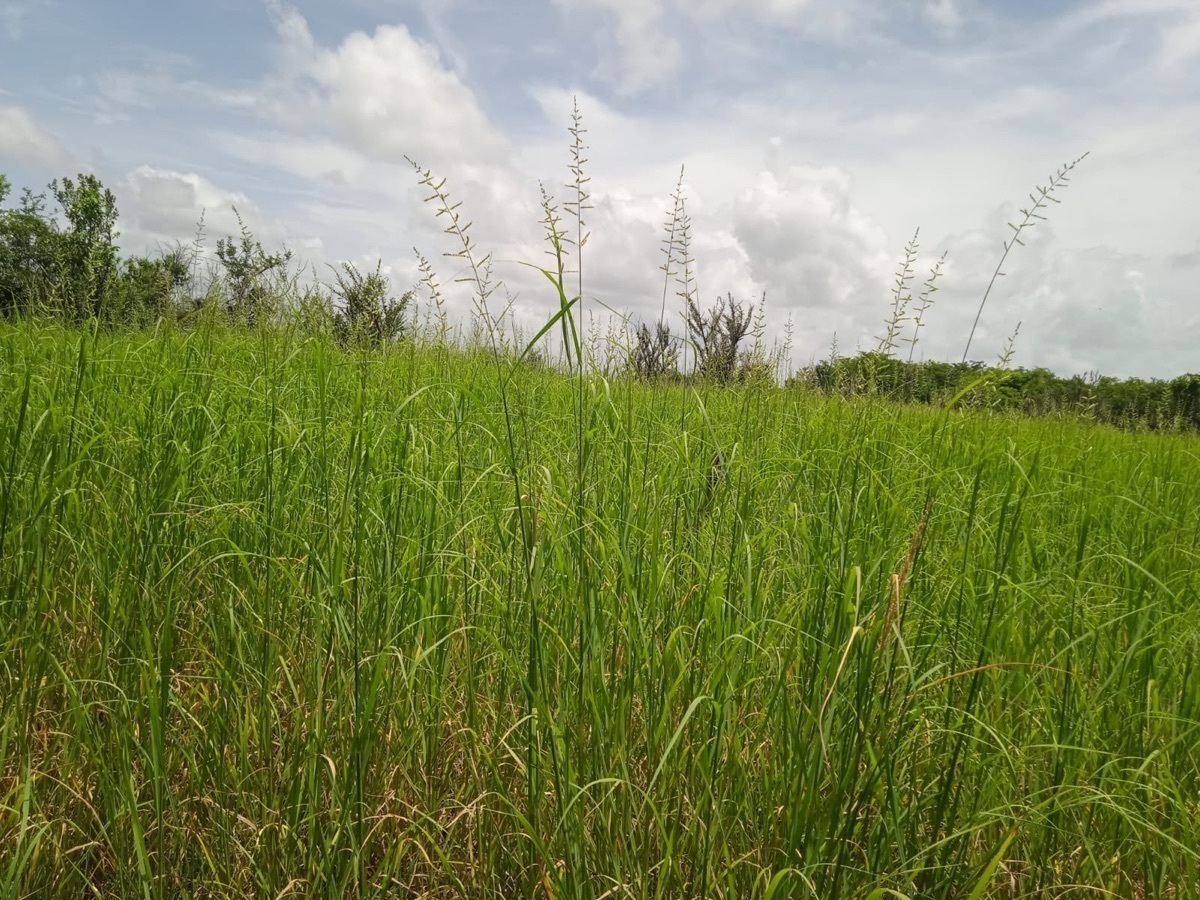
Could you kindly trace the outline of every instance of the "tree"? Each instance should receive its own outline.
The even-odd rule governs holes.
[[[76,321],[91,317],[102,317],[117,276],[117,252],[115,247],[117,210],[114,194],[92,174],[80,174],[76,180],[68,177],[51,182],[50,188],[61,209],[68,227],[61,237],[64,294],[62,298],[67,316]]]
[[[267,254],[259,241],[255,239],[235,208],[240,230],[240,238],[236,240],[232,237],[218,239],[216,247],[216,254],[226,274],[228,285],[227,312],[242,319],[251,327],[255,326],[263,316],[273,312],[270,292],[264,279],[268,273],[285,267],[292,258],[292,252],[286,249],[281,253]]]
[[[14,209],[0,209],[0,314],[25,313],[40,305],[51,308],[60,278],[60,235],[45,214],[45,195],[24,189],[19,206]],[[0,204],[6,199],[11,189],[9,179],[1,177]]]

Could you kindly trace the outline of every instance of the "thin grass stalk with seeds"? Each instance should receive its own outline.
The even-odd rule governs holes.
[[[589,236],[586,230],[585,212],[592,209],[587,186],[591,179],[585,173],[584,167],[587,162],[584,152],[583,135],[587,132],[582,123],[582,117],[576,96],[573,100],[572,123],[569,129],[572,139],[570,147],[571,159],[569,169],[572,179],[566,186],[573,196],[564,203],[564,209],[575,218],[576,226],[574,242],[575,248],[577,284],[577,311],[564,317],[564,341],[567,337],[566,325],[569,321],[573,329],[575,315],[582,316],[584,308],[583,293],[583,251]],[[576,336],[576,354],[580,355],[581,348]],[[576,363],[582,368],[583,362],[580,357]]]
[[[892,291],[892,302],[891,313],[885,324],[885,333],[878,340],[877,350],[890,358],[896,347],[904,324],[907,319],[907,310],[913,299],[910,288],[910,284],[914,273],[913,266],[917,258],[919,233],[919,227],[906,246],[904,258],[895,274],[895,279]]]
[[[445,255],[465,260],[471,275],[458,279],[474,285],[476,309],[492,343],[492,355],[498,381],[508,455],[508,464],[517,514],[524,562],[524,591],[529,603],[529,637],[527,647],[526,697],[527,742],[526,767],[528,784],[526,816],[536,830],[542,817],[540,811],[542,789],[538,775],[537,749],[541,735],[537,715],[547,688],[542,661],[541,617],[538,599],[537,583],[534,578],[535,548],[533,541],[534,514],[527,504],[518,457],[515,424],[508,392],[511,373],[504,373],[496,332],[498,327],[491,317],[487,301],[496,288],[490,282],[490,253],[480,258],[469,232],[471,222],[463,220],[458,210],[462,202],[452,203],[445,188],[446,179],[436,180],[429,170],[423,170],[410,159],[421,184],[431,191],[425,202],[437,202],[436,217],[445,217],[450,221],[444,232],[456,238],[460,246],[457,251]],[[552,739],[550,743],[552,778],[557,782],[559,774],[556,744]],[[562,815],[563,792],[561,784],[556,783],[555,797]],[[547,204],[547,219],[552,223],[558,222],[553,208]],[[536,847],[529,847],[530,863],[535,862]],[[536,341],[536,337],[526,350],[527,354]],[[557,249],[561,260],[561,241]]]
[[[1019,224],[1007,223],[1013,232],[1012,237],[1003,243],[1003,252],[982,298],[964,349],[961,362],[966,364],[969,351],[984,308],[997,279],[1004,275],[1003,266],[1009,254],[1016,245],[1024,246],[1021,236],[1024,231],[1047,219],[1042,213],[1050,202],[1057,204],[1062,203],[1054,194],[1055,190],[1065,189],[1069,184],[1069,176],[1076,166],[1089,155],[1089,151],[1063,166],[1050,177],[1046,185],[1037,187],[1034,194],[1030,194],[1031,206],[1018,210],[1023,214]]]
[[[915,314],[913,316],[913,329],[912,336],[906,339],[910,346],[908,361],[913,362],[915,348],[920,339],[920,331],[925,326],[924,317],[933,304],[933,296],[939,289],[936,283],[942,273],[947,256],[948,250],[937,260],[931,270],[929,278],[924,282],[922,291],[918,298]]]

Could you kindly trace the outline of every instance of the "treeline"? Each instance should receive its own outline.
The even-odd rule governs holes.
[[[988,367],[982,362],[952,363],[933,361],[907,362],[877,351],[856,356],[817,362],[803,368],[787,380],[790,385],[844,396],[881,395],[899,402],[940,405],[957,398],[963,404],[1015,411],[1032,416],[1063,414],[1081,415],[1118,428],[1158,431],[1200,431],[1200,374],[1185,374],[1170,380],[1120,379],[1097,375],[1061,377],[1046,369]]]
[[[118,206],[114,194],[92,173],[50,182],[47,193],[25,189],[13,203],[11,181],[0,173],[0,316],[47,316],[73,323],[96,321],[116,327],[141,327],[166,319],[185,321],[207,309],[232,323],[251,327],[301,315],[315,328],[324,328],[344,342],[354,340],[377,344],[400,337],[407,328],[411,291],[395,298],[380,265],[364,273],[348,262],[334,272],[332,285],[303,284],[290,266],[292,251],[267,252],[239,218],[240,234],[217,239],[214,258],[203,255],[203,222],[193,245],[176,244],[150,256],[120,256],[117,245]]]

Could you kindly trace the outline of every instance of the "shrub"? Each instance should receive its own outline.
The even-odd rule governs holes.
[[[158,258],[135,257],[125,260],[121,266],[110,315],[114,320],[130,324],[144,324],[155,321],[173,310],[176,298],[189,279],[189,266],[182,252],[176,250],[165,254]]]
[[[276,311],[276,303],[265,278],[269,273],[285,270],[292,257],[292,250],[268,254],[254,237],[235,208],[240,228],[240,237],[236,240],[232,237],[219,239],[216,248],[216,255],[226,275],[227,288],[226,307],[230,315],[253,327]]]
[[[392,298],[388,276],[383,274],[380,260],[375,270],[364,275],[354,264],[343,261],[341,271],[334,270],[336,283],[333,292],[342,302],[343,306],[334,315],[334,331],[341,343],[362,343],[374,347],[389,343],[402,336],[406,328],[405,315],[413,299],[413,291],[407,291],[398,299]]]
[[[677,366],[679,353],[678,346],[673,342],[670,327],[662,321],[656,323],[653,333],[646,324],[640,324],[636,333],[636,344],[631,362],[633,371],[637,377],[645,379],[655,379],[678,374]]]
[[[754,310],[754,305],[746,306],[730,293],[724,298],[718,298],[716,305],[707,311],[701,311],[693,296],[687,296],[685,309],[689,336],[697,352],[696,375],[723,385],[740,378],[742,343],[750,332]]]

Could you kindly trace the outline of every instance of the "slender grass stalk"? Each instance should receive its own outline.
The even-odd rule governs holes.
[[[923,284],[923,289],[917,300],[917,308],[912,318],[913,322],[913,328],[912,337],[905,339],[910,345],[908,362],[912,363],[916,346],[919,342],[921,329],[925,326],[924,317],[933,304],[933,296],[939,289],[936,283],[942,273],[949,252],[944,252],[942,256],[937,260],[932,268],[929,276]]]
[[[1010,252],[1017,245],[1024,245],[1021,239],[1022,233],[1047,218],[1042,211],[1048,209],[1047,203],[1062,203],[1053,193],[1068,186],[1070,174],[1090,153],[1085,154],[1064,165],[1050,176],[1045,186],[1038,186],[1030,196],[1030,207],[1018,210],[1023,215],[1018,224],[1009,223],[1009,228],[1013,230],[1013,235],[1003,243],[1003,252],[982,298],[964,349],[962,362],[965,363],[980,319],[988,298],[998,278],[1004,275],[1003,268]]]
[[[891,357],[899,341],[905,322],[909,320],[908,309],[913,301],[910,285],[914,273],[913,266],[916,260],[919,247],[919,228],[905,247],[905,255],[895,275],[895,280],[892,291],[892,303],[890,315],[885,324],[885,333],[878,340],[877,351]]]

